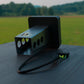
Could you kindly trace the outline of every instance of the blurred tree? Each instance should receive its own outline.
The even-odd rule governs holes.
[[[39,7],[37,8],[36,9],[36,15],[41,15],[41,8]]]
[[[52,7],[51,6],[48,10],[48,14],[50,15],[54,15],[54,12]]]
[[[28,6],[28,10],[31,12],[28,14],[32,15],[36,15],[36,10],[33,4],[29,3]]]
[[[2,16],[3,10],[2,12],[2,7],[0,5],[0,16]]]
[[[82,1],[80,2],[71,3],[62,5],[53,6],[49,8],[45,7],[47,6],[40,7],[36,7],[30,3],[26,4],[16,4],[13,2],[9,2],[11,3],[4,5],[6,4],[0,5],[0,16],[20,16],[35,15],[57,15],[72,14],[84,14],[84,1]]]
[[[48,8],[46,6],[42,6],[44,7],[41,7],[40,12],[41,15],[48,15]]]
[[[27,4],[25,4],[21,11],[21,14],[24,15],[36,15],[36,10],[34,6],[30,3],[26,5]]]

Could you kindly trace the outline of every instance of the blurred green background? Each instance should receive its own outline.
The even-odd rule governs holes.
[[[61,16],[61,22],[60,20],[61,24],[61,32],[62,40],[62,44],[75,45],[77,45],[84,46],[84,36],[83,38],[84,34],[84,16]],[[0,17],[0,44],[6,43],[14,41],[14,37],[20,33],[28,29],[29,25],[28,27],[28,17]]]

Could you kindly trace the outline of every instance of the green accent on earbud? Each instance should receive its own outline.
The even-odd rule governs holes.
[[[58,56],[62,59],[66,59],[67,56],[65,55],[60,55]]]

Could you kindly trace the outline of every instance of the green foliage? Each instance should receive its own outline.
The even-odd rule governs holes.
[[[50,15],[54,15],[54,12],[52,7],[51,6],[48,10],[48,14]]]
[[[10,3],[5,5],[0,5],[0,16],[20,16],[35,15],[61,15],[68,14],[66,15],[71,14],[82,14],[83,16],[84,12],[84,1],[80,1],[82,2],[79,2],[68,4],[54,6],[47,8],[46,6],[38,7],[40,6],[36,7],[32,4],[31,3],[25,4],[16,4],[13,2]]]
[[[42,8],[41,6],[40,14],[43,15],[48,15],[48,8],[44,6]]]
[[[36,9],[36,15],[41,15],[41,8],[39,7],[37,8]]]
[[[71,13],[80,14],[84,14],[83,9],[84,11],[84,1],[80,1],[82,2],[78,2],[67,4],[55,6],[52,6],[53,9],[55,14],[62,15],[65,13]]]
[[[2,14],[3,10],[2,12],[2,7],[0,5],[0,16],[2,16]]]

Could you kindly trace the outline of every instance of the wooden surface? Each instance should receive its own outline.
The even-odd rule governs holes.
[[[29,56],[17,56],[14,42],[10,43],[0,45],[0,84],[84,84],[84,47],[80,46],[75,46],[65,45],[61,45],[60,49],[65,50],[65,49],[69,51],[70,53],[70,57],[66,60],[57,65],[54,65],[54,67],[49,69],[48,70],[36,73],[26,74],[18,74],[17,71],[18,68],[21,63],[25,61],[28,57]],[[41,64],[41,63],[46,61],[48,58],[50,61],[50,54],[45,53],[44,55],[45,55],[43,59],[39,61],[34,62],[37,64]],[[30,63],[29,66],[26,66],[26,68],[30,66],[33,65],[31,66],[36,65]],[[53,56],[56,54],[54,53],[51,55]],[[44,68],[46,68],[45,66]]]

